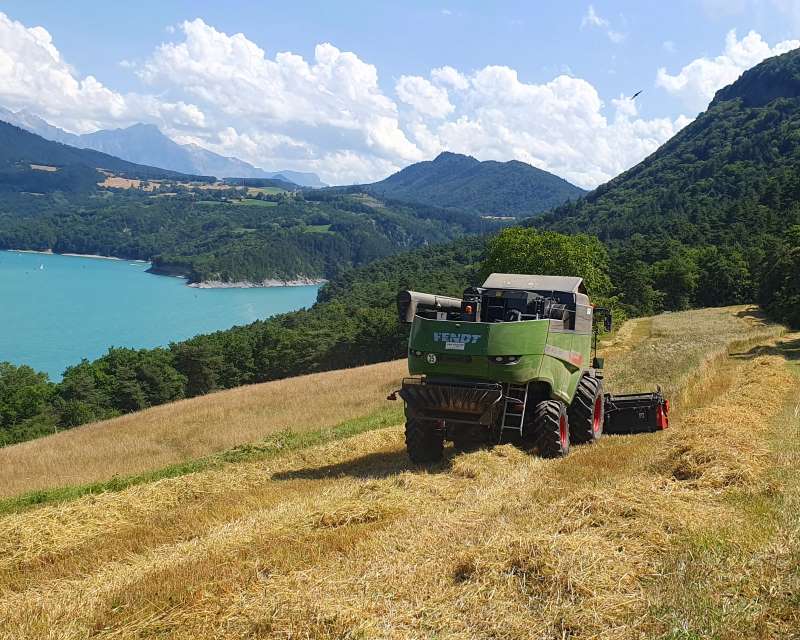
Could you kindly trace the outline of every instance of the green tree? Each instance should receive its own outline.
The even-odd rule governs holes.
[[[769,278],[764,284],[763,297],[767,309],[779,319],[795,327],[800,327],[800,225],[795,225],[789,229],[783,244],[775,248],[775,252],[770,257],[772,267]]]
[[[181,343],[175,344],[171,347],[175,360],[175,367],[186,379],[186,396],[191,397],[208,393],[217,388],[217,371],[223,363],[220,355],[214,351],[210,345],[204,342],[196,343]]]
[[[111,417],[120,413],[114,409],[110,398],[107,392],[113,381],[103,367],[84,359],[77,365],[70,367],[65,371],[63,380],[58,386],[58,396],[56,402],[56,406],[60,415],[59,421],[62,426],[71,427],[87,422]]]
[[[485,260],[481,269],[484,275],[494,272],[549,275],[578,276],[583,278],[590,293],[598,299],[610,295],[612,291],[611,281],[608,272],[608,254],[604,245],[594,236],[582,235],[567,235],[550,231],[540,231],[530,228],[515,227],[506,229],[488,241]]]
[[[187,379],[174,367],[172,355],[168,349],[155,349],[150,351],[146,350],[140,351],[140,359],[136,372],[136,376],[145,394],[149,407],[184,398]]]
[[[628,315],[651,315],[662,309],[664,294],[654,288],[653,269],[643,261],[636,259],[628,259],[624,255],[621,260],[615,261],[612,266],[612,278],[621,299],[621,305]]]
[[[51,411],[50,406],[54,392],[54,386],[48,379],[47,374],[35,372],[30,366],[16,366],[7,362],[0,362],[0,445],[9,441],[16,441],[18,437],[10,435],[23,424],[33,420],[39,423],[50,422]]]
[[[734,248],[719,248],[715,246],[707,246],[697,251],[697,287],[695,301],[697,305],[704,307],[722,306],[752,301],[754,296],[748,265],[742,253]]]
[[[664,307],[668,310],[684,310],[690,307],[697,285],[697,266],[687,252],[675,254],[671,257],[654,265],[656,287],[664,293]]]

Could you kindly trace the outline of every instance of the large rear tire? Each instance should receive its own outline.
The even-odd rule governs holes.
[[[595,443],[602,435],[604,426],[604,417],[605,413],[602,381],[588,375],[583,375],[580,380],[573,401],[568,409],[571,444]]]
[[[423,422],[415,418],[408,418],[405,427],[405,438],[407,451],[410,459],[416,464],[429,464],[438,462],[443,458],[444,436],[442,430],[434,428],[432,424]]]
[[[523,445],[527,448],[536,448],[541,456],[547,458],[555,458],[564,457],[568,454],[570,445],[570,433],[569,420],[566,406],[563,402],[556,400],[548,400],[537,403],[523,430]]]

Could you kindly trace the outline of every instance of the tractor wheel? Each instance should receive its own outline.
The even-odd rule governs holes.
[[[455,449],[461,452],[468,452],[477,450],[484,446],[488,443],[486,431],[486,428],[478,425],[469,425],[459,428],[453,434],[453,442]]]
[[[604,424],[604,398],[602,381],[587,375],[583,375],[580,380],[573,401],[568,410],[570,429],[570,437],[572,444],[594,443],[602,436]]]
[[[556,400],[546,400],[536,404],[523,432],[523,444],[528,448],[536,448],[541,456],[547,458],[565,457],[568,453],[570,444],[569,428],[569,420],[566,406],[563,402]]]
[[[432,424],[423,422],[414,418],[409,418],[405,426],[405,438],[408,455],[412,462],[416,464],[428,464],[440,461],[443,455],[444,435],[441,430],[434,428]]]

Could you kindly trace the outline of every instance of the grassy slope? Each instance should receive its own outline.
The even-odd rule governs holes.
[[[798,477],[785,445],[790,421],[796,422],[795,380],[783,360],[800,346],[795,335],[766,354],[751,350],[749,342],[768,341],[778,330],[735,315],[739,309],[674,314],[632,323],[609,349],[609,376],[622,389],[663,380],[670,396],[683,398],[681,416],[667,434],[605,439],[595,446],[577,449],[566,461],[543,461],[507,447],[449,458],[441,467],[425,473],[410,467],[403,452],[401,428],[383,429],[257,462],[235,464],[0,518],[0,637],[384,637],[786,637],[797,627]],[[730,343],[736,343],[737,358],[724,357]]]
[[[368,415],[386,406],[385,397],[406,370],[405,362],[395,361],[346,370],[333,371],[238,388],[210,395],[160,406],[141,412],[87,425],[39,439],[0,449],[0,497],[56,486],[103,481],[117,475],[140,474],[257,441],[290,428],[296,432],[306,432],[334,426],[344,421]]]

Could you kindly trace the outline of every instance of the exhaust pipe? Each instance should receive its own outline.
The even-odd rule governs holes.
[[[459,298],[449,297],[406,290],[398,293],[397,298],[397,306],[400,323],[412,323],[414,318],[417,313],[418,308],[440,311],[456,311],[461,310],[462,300]]]

